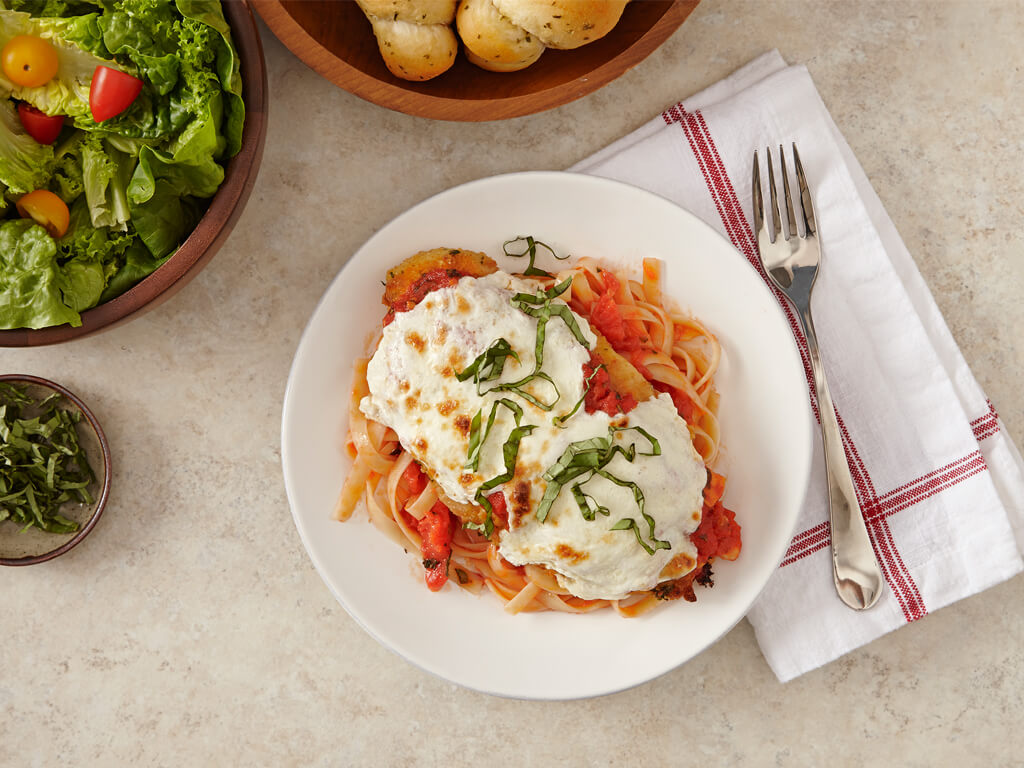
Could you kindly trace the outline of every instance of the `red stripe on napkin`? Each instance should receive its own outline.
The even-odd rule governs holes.
[[[879,495],[876,491],[867,468],[838,410],[836,414],[853,480],[868,525],[869,533],[885,577],[908,622],[923,617],[928,612],[920,593],[900,555],[887,520],[890,516],[936,495],[987,469],[985,460],[978,450]],[[804,367],[813,408],[817,417],[817,406],[806,342],[794,314],[782,295],[768,280],[758,257],[756,238],[700,111],[689,112],[680,103],[661,115],[667,125],[678,124],[682,129],[696,160],[726,232],[733,244],[757,270],[779,300],[796,339]],[[795,535],[780,567],[784,567],[830,546],[830,527],[827,521]],[[976,440],[986,439],[1000,431],[998,416],[990,401],[987,412],[970,423]]]
[[[998,415],[991,401],[987,401],[988,408],[988,412],[982,416],[975,419],[970,423],[975,437],[979,442],[992,436],[1000,431],[1000,424]]]
[[[987,469],[984,459],[978,451],[929,472],[880,495],[876,491],[867,468],[838,411],[836,411],[845,451],[858,497],[865,515],[871,539],[885,577],[908,622],[923,617],[928,612],[919,590],[903,560],[888,524],[889,517],[942,492]],[[812,407],[818,415],[806,342],[794,314],[781,294],[767,279],[758,257],[756,239],[703,117],[699,111],[689,112],[679,103],[661,115],[667,125],[678,124],[682,129],[696,160],[726,232],[733,244],[756,268],[778,299],[796,339],[807,377]],[[795,535],[780,567],[784,567],[830,546],[830,527],[827,521]],[[989,402],[989,412],[971,422],[973,433],[979,441],[995,434],[1001,429],[994,409]]]

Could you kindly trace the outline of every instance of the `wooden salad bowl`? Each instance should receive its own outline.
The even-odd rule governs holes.
[[[453,121],[490,121],[523,116],[554,108],[593,92],[629,70],[655,50],[681,25],[700,0],[633,0],[626,7],[616,27],[603,38],[571,51],[547,49],[535,64],[517,72],[495,73],[473,66],[460,51],[453,67],[443,74],[427,82],[410,82],[391,75],[380,56],[370,23],[352,0],[252,0],[254,7],[277,37],[300,59],[334,84],[372,103],[414,116]]]
[[[30,347],[66,342],[106,330],[135,317],[167,300],[191,280],[213,257],[226,240],[243,209],[255,182],[263,151],[267,118],[267,75],[263,51],[256,22],[249,0],[223,0],[224,15],[231,27],[232,39],[239,55],[246,113],[240,150],[226,165],[225,178],[193,232],[163,265],[120,296],[81,313],[82,324],[76,328],[66,324],[38,329],[0,330],[0,347]]]

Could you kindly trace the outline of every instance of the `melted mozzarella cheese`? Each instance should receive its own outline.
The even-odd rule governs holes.
[[[584,519],[568,486],[561,490],[543,524],[533,514],[522,517],[516,526],[502,532],[500,554],[515,565],[544,564],[558,573],[561,585],[576,596],[589,599],[622,599],[632,591],[650,589],[665,578],[661,573],[675,557],[673,576],[685,574],[695,566],[697,552],[689,536],[700,523],[706,474],[705,466],[694,448],[685,421],[680,418],[668,394],[638,404],[630,413],[611,419],[618,426],[640,426],[657,439],[661,452],[658,456],[639,455],[649,449],[648,441],[633,430],[615,432],[614,440],[621,445],[636,445],[637,454],[632,463],[619,454],[604,468],[618,480],[634,483],[643,491],[645,513],[655,520],[654,536],[670,543],[671,548],[647,553],[631,530],[611,530],[622,518],[634,519],[645,541],[650,541],[649,527],[641,515],[631,489],[596,475],[581,488],[610,513],[607,517],[599,514],[591,521]],[[570,440],[606,435],[609,418],[601,412],[570,420]]]
[[[515,382],[534,370],[537,321],[511,304],[515,292],[536,293],[538,284],[499,272],[481,279],[464,278],[455,285],[432,292],[410,311],[398,313],[386,328],[366,373],[370,393],[360,404],[365,415],[393,428],[404,448],[413,454],[450,499],[471,504],[481,484],[505,472],[503,445],[516,424],[511,410],[498,405],[493,426],[481,450],[477,471],[466,466],[472,420],[478,412],[485,427],[495,401],[505,397],[522,407],[521,424],[535,427],[520,440],[513,479],[498,488],[507,498],[509,529],[500,533],[499,553],[515,565],[538,564],[552,568],[564,588],[582,599],[617,599],[693,569],[697,553],[688,536],[699,525],[706,470],[668,394],[639,404],[628,414],[611,417],[601,412],[587,414],[581,408],[559,428],[552,419],[569,413],[584,394],[583,364],[590,360],[589,349],[578,342],[560,317],[551,317],[546,326],[542,371],[550,376],[559,399],[547,412],[512,391],[479,391],[472,379],[461,382],[455,377],[498,339],[505,338],[520,359],[508,358],[498,382]],[[638,454],[632,462],[618,454],[605,468],[617,479],[634,483],[642,490],[646,514],[655,520],[654,536],[672,545],[649,555],[631,530],[610,530],[623,518],[635,519],[645,540],[650,541],[649,529],[639,510],[632,490],[595,475],[581,488],[610,514],[584,520],[569,486],[561,490],[542,524],[534,514],[548,484],[541,475],[556,462],[571,443],[594,437],[607,437],[611,425],[642,428],[659,440],[661,455],[642,456],[649,444],[636,430],[616,431],[613,439],[624,447],[635,442]],[[536,379],[526,388],[541,401],[554,401],[553,385]],[[576,316],[582,333],[592,348],[596,339],[585,319]],[[495,381],[480,385],[487,390]]]

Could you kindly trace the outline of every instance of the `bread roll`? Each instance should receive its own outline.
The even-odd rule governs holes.
[[[601,38],[615,27],[628,0],[463,0],[456,16],[457,29],[470,61],[483,68],[494,71],[514,71],[525,68],[536,61],[546,48],[572,49]]]
[[[454,20],[457,0],[356,0],[371,24],[383,59],[387,67],[396,77],[414,81],[430,80],[448,70],[454,62],[459,45],[452,24]]]
[[[477,66],[493,71],[506,72],[522,69],[535,62],[545,50],[545,46],[539,39],[501,15],[491,0],[461,0],[456,17],[456,25],[468,59]]]
[[[539,38],[547,47],[558,49],[573,49],[601,38],[613,29],[619,20],[628,0],[491,0],[498,12],[515,24]]]

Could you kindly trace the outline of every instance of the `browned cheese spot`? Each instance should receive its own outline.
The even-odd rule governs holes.
[[[459,294],[456,298],[456,307],[458,312],[462,313],[466,313],[470,311],[472,307],[466,298]]]
[[[563,543],[555,546],[555,554],[560,558],[564,560],[575,564],[581,562],[589,557],[589,553],[579,552],[568,545]]]
[[[472,423],[470,417],[464,414],[461,414],[455,418],[454,425],[457,431],[464,437],[468,437],[471,430]]]
[[[681,577],[692,571],[696,564],[695,560],[689,553],[679,553],[670,560],[661,571],[660,577],[663,579],[672,579]]]
[[[510,527],[514,528],[519,527],[520,521],[530,513],[530,484],[523,480],[516,480],[513,488],[512,499],[512,505],[510,521]]]
[[[442,325],[438,329],[435,335],[435,342],[439,345],[444,343],[447,337],[447,333],[448,331],[447,327]]]
[[[419,401],[415,395],[411,395],[406,398],[405,403],[406,409],[410,411],[415,410],[417,406]]]
[[[449,416],[458,406],[458,402],[451,399],[446,399],[437,405],[438,412],[443,416]]]
[[[425,453],[428,448],[428,444],[425,438],[420,437],[415,440],[413,444],[420,452]]]
[[[406,334],[405,340],[408,345],[414,348],[417,352],[422,353],[425,347],[426,343],[425,339],[417,333],[413,331]]]

